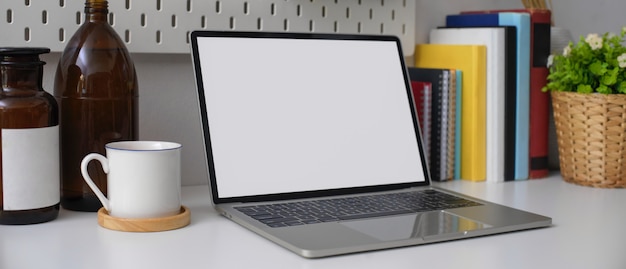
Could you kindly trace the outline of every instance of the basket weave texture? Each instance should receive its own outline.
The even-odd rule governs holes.
[[[562,176],[565,181],[587,186],[606,188],[626,188],[626,94],[583,94],[571,92],[551,92],[558,145],[560,167]]]

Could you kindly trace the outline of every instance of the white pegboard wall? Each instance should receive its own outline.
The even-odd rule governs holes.
[[[412,55],[415,41],[415,0],[109,0],[109,22],[125,42],[130,52],[147,53],[189,53],[188,33],[193,30],[205,29],[210,30],[269,31],[378,34],[397,35],[402,41],[405,55]],[[38,46],[49,47],[53,51],[62,51],[66,43],[83,22],[84,0],[3,0],[0,4],[0,46]]]

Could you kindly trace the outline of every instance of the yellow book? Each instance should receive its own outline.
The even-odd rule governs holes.
[[[486,180],[486,53],[486,47],[481,45],[454,45],[432,44],[417,44],[415,52],[415,67],[428,68],[449,68],[461,70],[463,74],[461,94],[461,179],[476,181]]]

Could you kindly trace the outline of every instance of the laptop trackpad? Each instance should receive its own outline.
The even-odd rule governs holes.
[[[442,211],[430,212],[389,217],[343,222],[341,223],[350,228],[368,235],[382,241],[389,241],[416,238],[420,238],[427,240],[437,238],[441,238],[441,236],[462,234],[467,231],[492,227],[491,225],[478,222]]]

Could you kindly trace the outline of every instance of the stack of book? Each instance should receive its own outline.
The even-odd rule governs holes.
[[[409,69],[414,95],[428,157],[428,164],[433,180],[463,179],[467,180],[500,182],[545,177],[548,173],[548,148],[549,94],[542,91],[548,74],[547,61],[550,51],[550,28],[551,14],[549,10],[537,9],[522,9],[519,10],[469,11],[446,16],[446,26],[431,30],[429,44],[417,44],[415,52],[415,67]]]

